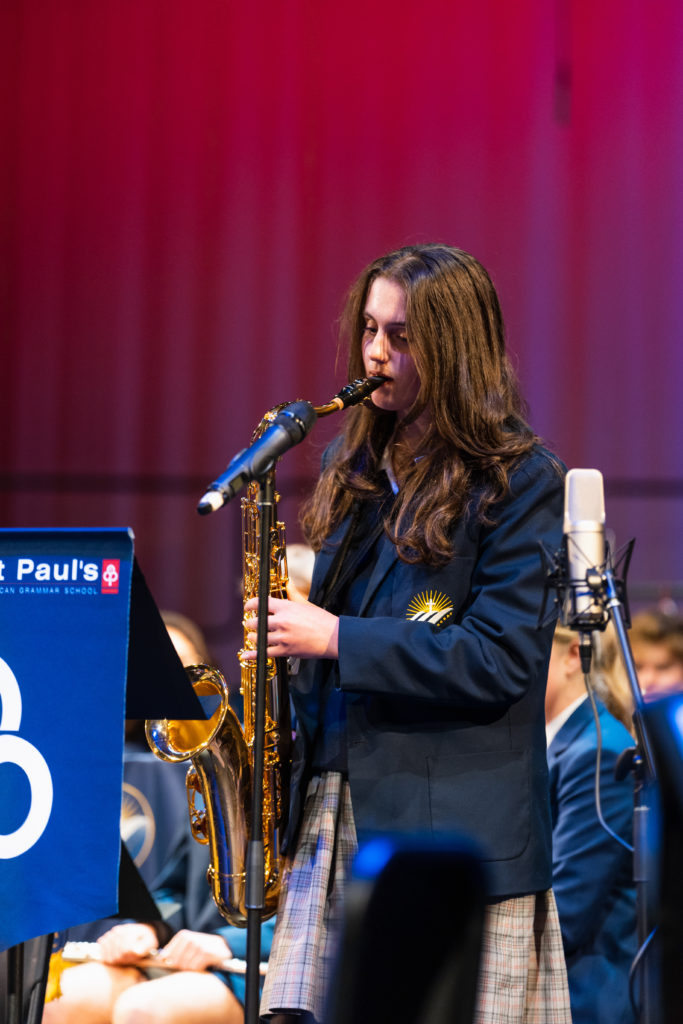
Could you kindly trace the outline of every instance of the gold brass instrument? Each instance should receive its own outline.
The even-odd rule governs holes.
[[[215,903],[223,917],[233,926],[247,925],[246,891],[246,860],[251,831],[252,782],[256,692],[256,662],[244,659],[245,652],[254,647],[244,632],[244,647],[238,653],[244,709],[243,728],[229,702],[229,690],[224,676],[216,669],[203,664],[186,668],[194,690],[210,717],[205,720],[147,720],[145,729],[149,746],[160,759],[170,762],[191,761],[186,780],[188,804],[192,834],[197,841],[210,845],[210,864],[207,875]],[[275,913],[279,896],[281,875],[279,849],[288,814],[291,734],[286,659],[268,659],[266,666],[265,724],[263,784],[264,920]],[[258,504],[258,481],[251,482],[242,501],[243,559],[243,602],[258,596],[260,514]],[[288,578],[286,555],[285,524],[276,520],[270,536],[270,596],[286,599]],[[345,386],[328,404],[314,408],[317,416],[324,416],[362,401],[384,382],[382,377],[359,379]],[[252,437],[252,442],[259,438],[284,405],[268,410]],[[274,489],[275,467],[270,472]],[[197,807],[198,795],[205,807]],[[275,493],[275,508],[280,496]]]

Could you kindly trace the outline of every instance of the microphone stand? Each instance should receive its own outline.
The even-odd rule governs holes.
[[[266,426],[270,414],[266,414],[250,447],[235,456],[224,473],[210,487],[200,500],[196,510],[201,514],[207,514],[218,509],[237,494],[243,485],[252,479],[258,482],[259,534],[259,551],[257,641],[253,726],[251,834],[248,841],[245,869],[245,904],[247,912],[247,945],[245,991],[245,1024],[257,1024],[259,1015],[261,926],[265,905],[263,811],[267,654],[268,599],[270,592],[271,556],[271,537],[275,522],[275,463],[282,454],[304,438],[316,422],[318,410],[309,403],[301,401],[271,411],[273,418],[270,426]],[[370,390],[383,382],[378,377]]]
[[[585,673],[589,673],[592,648],[591,632],[605,630],[609,618],[613,623],[633,699],[633,721],[637,746],[632,750],[629,768],[634,777],[633,874],[636,892],[637,934],[640,949],[631,971],[639,960],[642,972],[640,1024],[658,1024],[660,1018],[657,1003],[657,962],[647,955],[653,933],[649,887],[652,880],[648,853],[649,825],[648,787],[656,782],[655,762],[642,715],[644,703],[627,634],[627,627],[630,623],[626,598],[626,577],[634,543],[630,541],[623,554],[623,577],[617,579],[609,551],[604,566],[588,569],[585,579],[578,582],[582,592],[587,588],[593,596],[590,610],[577,612],[573,587],[578,581],[568,579],[566,537],[563,549],[552,555],[541,545],[542,560],[546,571],[546,584],[539,625],[544,621],[548,587],[556,590],[555,605],[561,608],[563,622],[571,629],[579,632],[582,667]]]
[[[636,889],[637,931],[639,950],[643,958],[641,966],[641,1024],[656,1024],[660,1018],[657,1002],[657,959],[648,954],[646,944],[652,941],[653,929],[651,919],[650,885],[652,881],[649,848],[650,811],[647,788],[656,782],[655,760],[643,719],[644,703],[627,634],[627,620],[612,567],[608,563],[602,573],[601,585],[604,604],[614,626],[632,696],[634,709],[632,718],[636,737],[636,747],[632,755],[631,768],[634,780],[633,861],[633,873]]]
[[[268,617],[268,599],[270,591],[270,541],[275,515],[275,493],[273,472],[267,471],[259,480],[258,504],[259,512],[259,563],[256,677],[252,785],[252,820],[251,835],[247,851],[246,874],[247,940],[245,995],[245,1024],[257,1024],[259,1019],[261,923],[265,907],[263,821],[263,785],[264,769],[266,685]]]

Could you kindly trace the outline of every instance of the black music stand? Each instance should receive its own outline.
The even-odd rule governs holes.
[[[127,718],[150,719],[164,718],[191,719],[204,719],[208,717],[195,693],[174,647],[160,613],[136,558],[134,558],[132,576],[130,606],[130,623],[125,714]]]

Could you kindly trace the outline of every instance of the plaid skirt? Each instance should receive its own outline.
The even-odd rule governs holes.
[[[487,906],[485,919],[474,1024],[572,1024],[565,961],[558,914],[552,889],[544,892],[517,897]]]
[[[343,891],[357,847],[349,786],[340,773],[327,772],[311,780],[306,796],[300,833],[293,860],[284,870],[276,924],[261,1001],[260,1014],[265,1017],[278,1012],[309,1012],[320,1022],[336,953],[342,913]]]
[[[329,980],[334,966],[342,920],[343,891],[357,847],[349,785],[339,773],[329,772],[311,780],[307,793],[300,835],[293,860],[284,870],[275,931],[261,1001],[261,1015],[266,1018],[276,1013],[311,1013],[317,1021],[322,1021]],[[517,897],[486,907],[486,913],[474,1024],[571,1024],[565,963],[557,909],[552,891]]]

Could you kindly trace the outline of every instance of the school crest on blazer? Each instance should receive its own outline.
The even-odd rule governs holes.
[[[406,618],[413,621],[426,621],[436,625],[443,626],[453,614],[453,604],[450,598],[439,592],[430,590],[422,592],[414,596],[409,602],[406,613]]]

